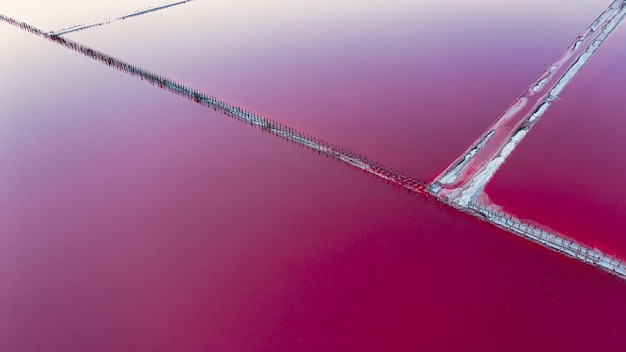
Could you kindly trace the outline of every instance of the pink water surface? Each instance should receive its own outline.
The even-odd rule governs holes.
[[[626,91],[626,56],[623,49],[626,41],[626,30],[622,27],[617,30],[567,88],[559,101],[555,102],[488,185],[485,192],[506,210],[522,217],[544,224],[569,236],[605,251],[626,259],[626,189],[623,184],[626,177],[626,123],[623,118],[625,107],[623,96]]]
[[[0,54],[3,88],[0,92],[0,330],[0,351],[188,351],[280,351],[481,350],[586,350],[621,351],[626,330],[626,282],[591,267],[546,250],[437,203],[389,186],[373,177],[222,116],[200,106],[38,38],[2,25],[0,36],[16,46]]]
[[[501,2],[489,1],[476,4],[465,1],[389,2],[385,1],[355,2],[351,5],[338,5],[336,1],[323,1],[292,5],[277,1],[258,3],[241,1],[196,2],[151,15],[82,32],[72,33],[68,37],[135,64],[160,73],[347,148],[422,179],[431,180],[459,155],[584,31],[609,3],[602,0],[574,4],[570,1],[530,1],[502,6]]]

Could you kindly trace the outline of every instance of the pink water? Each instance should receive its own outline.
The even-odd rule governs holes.
[[[0,328],[0,351],[148,350],[278,351],[481,350],[622,350],[626,324],[626,283],[591,267],[553,253],[437,203],[389,186],[373,177],[239,123],[48,42],[3,25],[0,34],[14,49],[0,54],[3,88],[0,92]]]
[[[623,160],[626,153],[626,124],[623,118],[623,93],[626,89],[626,83],[623,78],[626,74],[626,56],[623,51],[623,45],[626,39],[626,31],[622,27],[615,32],[564,92],[561,100],[557,101],[537,124],[486,188],[487,194],[498,204],[503,205],[505,210],[546,225],[576,239],[626,259],[626,237],[623,232],[626,227],[626,190],[623,186],[623,181],[626,177],[626,165]]]
[[[440,2],[372,2],[337,5],[335,1],[323,1],[294,5],[257,5],[244,1],[195,2],[166,11],[82,32],[72,33],[68,37],[140,66],[163,74],[337,144],[363,154],[388,166],[430,181],[468,147],[592,22],[609,3],[603,0],[574,4],[569,1],[533,1],[505,6],[491,0],[479,5],[456,0]]]

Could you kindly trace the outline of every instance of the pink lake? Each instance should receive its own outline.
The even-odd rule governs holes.
[[[203,351],[295,351],[466,350],[495,351],[585,350],[621,351],[626,330],[626,282],[594,268],[554,253],[430,200],[390,186],[376,178],[252,128],[51,43],[0,23],[0,35],[13,49],[0,52],[0,72],[5,89],[0,90],[0,351]],[[295,102],[262,99],[246,103],[271,116],[274,102],[298,128],[331,134],[336,129],[288,111],[299,107]],[[406,164],[396,163],[425,177],[452,160],[433,151],[430,165],[405,150]],[[360,151],[358,142],[394,162],[396,156],[360,135],[344,132],[338,132],[335,141]],[[181,62],[208,58],[208,51],[171,51],[172,71],[192,75]],[[339,131],[357,119],[354,100],[337,124]],[[397,115],[373,114],[365,119],[386,128]],[[157,45],[136,54],[156,55],[163,47]],[[467,135],[465,129],[449,124],[447,131]],[[384,140],[388,143],[403,124],[398,123]],[[197,76],[197,84],[213,84],[217,82]],[[444,136],[436,140],[447,150]],[[427,115],[423,123],[437,125]],[[488,90],[497,96],[503,89]]]

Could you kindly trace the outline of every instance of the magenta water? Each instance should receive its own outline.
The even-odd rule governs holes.
[[[22,70],[2,70],[12,89],[3,91],[0,148],[0,312],[0,346],[2,350],[327,350],[339,347],[345,350],[523,350],[592,348],[621,349],[626,309],[623,281],[540,248],[424,198],[414,196],[326,158],[219,115],[207,109],[17,29],[2,27],[2,35],[21,49],[2,56],[3,63]]]
[[[274,134],[299,145],[304,146],[324,155],[349,164],[360,170],[373,174],[409,190],[423,193],[425,182],[405,177],[351,152],[340,151],[334,146],[304,133],[295,131],[290,127],[262,117],[254,113],[207,95],[170,79],[125,62],[109,55],[59,36],[47,34],[27,24],[2,16],[3,21],[37,36],[47,39],[102,63],[123,73],[128,74],[229,116],[258,127],[269,133]],[[585,64],[623,18],[623,1],[617,0],[609,6],[566,52],[560,61],[554,64],[532,85],[529,94],[538,93],[544,85],[550,92],[544,103],[533,103],[538,110],[528,118],[529,125],[515,134],[503,149],[502,155],[497,158],[501,164],[521,138],[538,118],[543,114],[577,72]],[[557,241],[550,246],[596,266],[600,266],[614,273],[625,274],[624,267],[619,260],[613,257],[608,257],[603,253],[580,244],[574,245],[572,240],[565,241],[563,236],[557,236]],[[508,130],[508,126],[500,126],[482,136],[469,154],[463,157],[465,161],[474,153],[492,149],[490,144],[499,144],[501,139],[491,135],[500,130]],[[543,243],[544,231],[539,228],[532,229],[520,222],[504,226],[504,219],[501,215],[496,222],[508,230],[513,230],[512,226],[524,226],[523,232],[525,236]],[[513,113],[520,113],[518,105],[528,105],[526,94],[501,117],[495,126],[501,125],[501,120],[513,119],[508,116]],[[483,170],[475,177],[483,181],[483,186],[473,186],[473,192],[482,191],[484,186],[499,166],[491,167],[495,159],[487,165],[490,176],[485,179]],[[468,200],[463,200],[468,197],[464,190],[459,204],[467,206]],[[565,67],[572,66],[567,72],[561,73],[559,67]],[[449,183],[447,174],[441,179],[441,183]],[[558,79],[558,83],[550,83],[551,76],[555,76],[553,81]],[[546,238],[554,238],[549,231]],[[454,170],[462,166],[453,164]],[[493,212],[489,211],[487,215],[490,219]],[[575,55],[578,50],[585,53]],[[457,171],[452,171],[456,178]],[[471,163],[467,168],[473,168]],[[154,12],[150,10],[143,13]]]
[[[623,235],[626,216],[625,190],[621,185],[626,173],[622,157],[626,152],[626,144],[623,139],[625,128],[621,116],[622,101],[621,94],[626,88],[623,79],[625,57],[621,49],[625,36],[623,28],[619,28],[565,91],[561,100],[557,101],[520,146],[485,190],[492,200],[514,214],[541,223],[582,242],[625,258],[626,254],[626,240]]]
[[[195,2],[139,18],[72,34],[67,37],[153,71],[162,73],[197,88],[332,142],[360,152],[373,159],[422,179],[432,179],[466,148],[555,59],[606,6],[603,0],[579,5],[557,1],[547,10],[544,2],[533,2],[509,7],[471,5],[461,2],[411,4],[372,2],[354,7],[319,1],[319,5],[281,5],[276,7],[239,2]]]

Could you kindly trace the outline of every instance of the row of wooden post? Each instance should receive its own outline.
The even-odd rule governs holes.
[[[427,183],[402,174],[392,169],[383,166],[349,150],[333,145],[316,137],[300,132],[289,126],[277,122],[216,98],[208,96],[187,86],[181,84],[145,70],[108,55],[62,37],[50,36],[50,39],[83,54],[134,76],[138,76],[152,84],[182,96],[244,122],[250,123],[281,137],[301,145],[307,146],[304,141],[312,143],[309,147],[334,158],[339,159],[346,157],[359,161],[369,167],[372,173],[381,175],[392,182],[408,189],[424,191]]]
[[[46,34],[34,27],[7,17],[3,16],[0,19],[18,27],[38,35],[43,36],[50,40],[121,71],[140,78],[151,84],[187,98],[195,102],[244,122],[249,123],[269,132],[300,145],[308,147],[333,158],[346,162],[343,158],[348,158],[357,161],[367,166],[362,170],[381,176],[393,183],[414,191],[425,191],[427,182],[404,175],[397,171],[387,168],[360,155],[322,140],[316,137],[300,132],[289,126],[277,122],[216,98],[208,96],[187,86],[178,83],[165,77],[158,75],[86,46],[60,36]]]
[[[563,248],[559,251],[572,255],[564,250],[566,249],[573,252],[582,257],[587,261],[595,264],[600,261],[607,261],[615,267],[624,266],[623,261],[613,256],[602,253],[602,255],[591,255],[598,252],[574,240],[565,238],[538,228],[527,222],[513,218],[513,216],[474,201],[472,201],[469,206],[486,215],[503,219],[506,226],[519,231],[527,235],[526,237],[538,243],[546,242],[554,244],[558,248]]]

